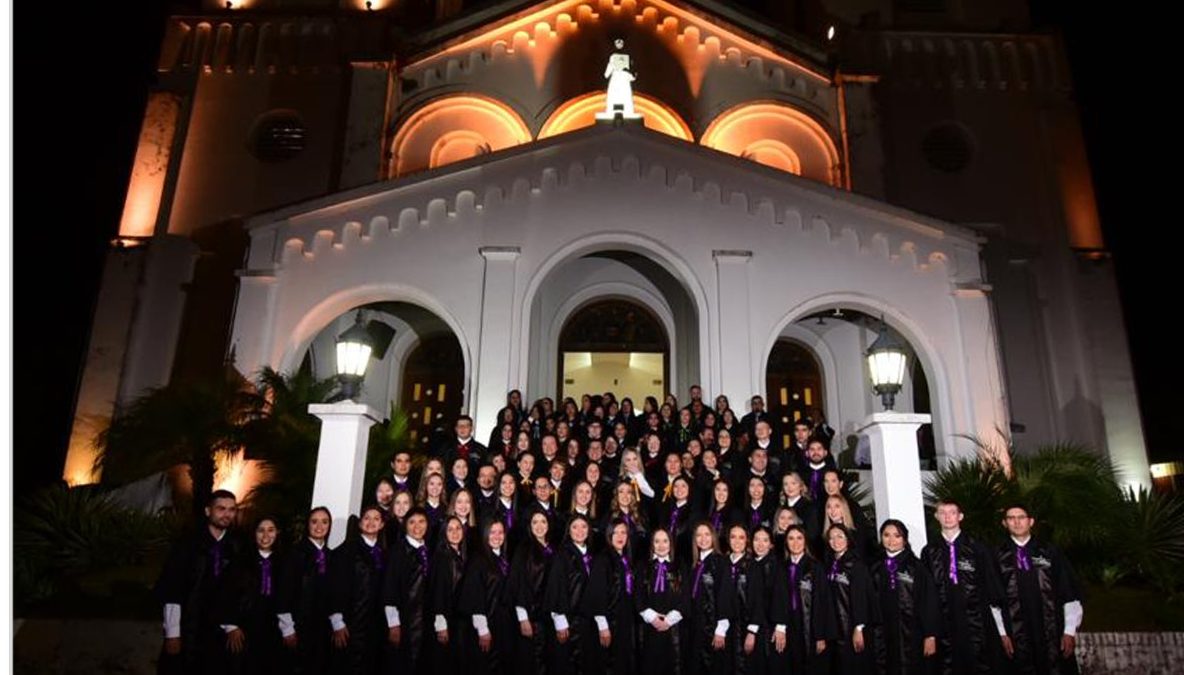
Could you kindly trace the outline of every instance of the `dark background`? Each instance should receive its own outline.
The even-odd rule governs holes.
[[[17,2],[14,11],[14,356],[14,485],[18,493],[59,478],[70,430],[72,409],[107,242],[116,234],[147,94],[166,17],[175,9],[193,11],[197,3],[127,2]],[[1169,22],[1108,3],[1084,3],[1067,0],[1033,0],[1032,13],[1036,29],[1063,33],[1069,54],[1108,246],[1117,268],[1148,446],[1154,463],[1184,457],[1168,425],[1184,404],[1181,359],[1184,341],[1171,327],[1171,312],[1183,307],[1173,273],[1182,262],[1174,257],[1184,239],[1176,210],[1160,203],[1176,198],[1174,149],[1173,66],[1179,60]]]

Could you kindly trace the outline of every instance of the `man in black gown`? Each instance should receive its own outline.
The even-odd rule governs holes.
[[[1010,536],[996,552],[1006,596],[1005,610],[1010,621],[1012,673],[1026,675],[1074,674],[1078,672],[1075,655],[1076,633],[1084,614],[1074,572],[1070,564],[1055,546],[1031,537],[1035,520],[1024,506],[1015,504],[1005,510],[1003,524]]]
[[[1003,592],[994,556],[984,546],[960,530],[963,515],[960,506],[952,500],[942,500],[937,503],[935,516],[941,525],[941,536],[925,545],[921,559],[929,569],[936,584],[944,633],[939,640],[939,658],[943,675],[964,675],[993,673],[998,660],[996,653],[998,641],[1008,642],[1001,609]]]
[[[229,580],[228,568],[240,562],[246,549],[236,534],[230,531],[236,520],[238,509],[235,494],[225,490],[216,490],[210,495],[205,508],[206,520],[199,529],[175,544],[163,568],[155,589],[157,597],[163,606],[164,643],[158,666],[158,674],[207,675],[222,674],[228,667],[228,635],[218,624],[212,601],[224,592],[223,587]]]

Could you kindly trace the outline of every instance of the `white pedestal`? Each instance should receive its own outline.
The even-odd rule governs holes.
[[[867,435],[871,447],[873,492],[878,524],[889,518],[899,519],[908,527],[912,549],[919,555],[927,541],[923,503],[923,491],[916,433],[919,427],[931,421],[931,415],[904,413],[882,412],[871,414],[858,433]]]
[[[324,506],[330,510],[333,520],[329,541],[330,546],[336,546],[345,539],[349,516],[359,509],[361,504],[370,427],[382,418],[380,414],[369,406],[351,401],[329,404],[311,404],[308,411],[321,419],[322,423],[312,501],[312,506]]]

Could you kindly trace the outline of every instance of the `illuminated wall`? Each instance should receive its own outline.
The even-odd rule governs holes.
[[[605,110],[607,96],[605,92],[595,92],[569,100],[557,109],[544,124],[538,135],[539,140],[593,125],[596,121],[595,115]],[[643,123],[646,128],[686,141],[693,141],[691,130],[676,112],[653,98],[635,93],[634,98],[635,110],[643,116]]]
[[[150,95],[146,109],[119,231],[120,237],[148,237],[154,233],[167,175],[180,104],[178,96],[166,92],[158,92]]]
[[[843,185],[840,159],[834,142],[817,121],[790,106],[773,102],[759,102],[740,105],[721,114],[708,128],[701,141],[703,145],[838,187]]]
[[[468,95],[456,95],[436,99],[414,111],[399,128],[392,146],[391,174],[396,176],[436,167],[531,141],[531,133],[516,112],[504,104],[487,98]]]

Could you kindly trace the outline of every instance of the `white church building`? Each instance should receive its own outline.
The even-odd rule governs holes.
[[[368,369],[359,401],[382,413],[395,406],[411,412],[421,442],[431,427],[467,411],[484,439],[512,388],[529,400],[613,389],[619,395],[676,394],[699,383],[708,401],[722,393],[742,415],[750,395],[761,394],[784,419],[822,411],[848,448],[882,404],[869,385],[865,353],[882,325],[906,346],[911,361],[895,410],[929,415],[926,466],[976,451],[972,439],[1027,448],[1055,440],[1079,440],[1111,455],[1127,483],[1148,483],[1148,467],[1120,307],[1102,236],[1061,46],[1054,37],[1027,32],[1026,8],[985,2],[926,12],[919,2],[777,2],[756,14],[717,0],[577,0],[425,5],[339,0],[294,4],[257,0],[170,19],[118,239],[109,255],[64,476],[87,483],[93,430],[141,391],[207,370],[227,357],[247,376],[262,368],[334,373],[334,342],[359,314],[394,331]],[[637,119],[602,119],[616,57],[626,55]]]

